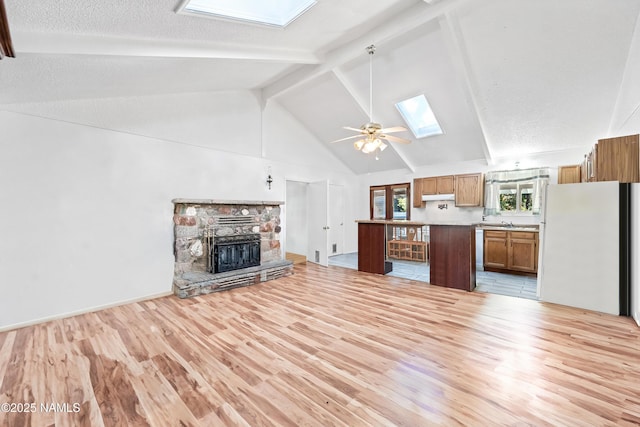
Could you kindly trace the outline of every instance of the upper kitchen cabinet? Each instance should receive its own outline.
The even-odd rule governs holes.
[[[415,178],[413,182],[414,195],[413,196],[413,207],[424,207],[425,202],[421,199],[423,195],[429,195],[452,194],[454,193],[454,177],[452,174],[447,176],[430,177],[420,178]]]
[[[442,176],[434,177],[422,178],[422,194],[425,195],[450,194],[454,194],[454,176],[450,175],[448,176]]]
[[[455,206],[460,207],[479,207],[483,205],[483,177],[481,173],[476,174],[456,175],[455,178]]]
[[[618,181],[623,183],[640,182],[640,142],[639,135],[634,135],[610,138],[600,140],[585,157],[582,166],[581,182]]]
[[[596,149],[595,159],[596,165],[595,169],[597,181],[617,181],[625,183],[640,181],[639,160],[639,135],[626,136],[599,140]]]
[[[453,175],[419,178],[415,178],[413,182],[414,195],[413,196],[413,207],[424,207],[426,203],[422,200],[422,196],[432,196],[447,195],[449,200],[452,194],[455,199],[455,207],[479,207],[483,206],[483,194],[484,190],[483,179],[483,174],[477,173],[475,174]],[[437,196],[429,199],[432,200],[438,200]]]
[[[413,207],[417,207],[418,208],[423,206],[422,197],[422,184],[423,178],[415,178],[413,181]]]
[[[569,165],[567,166],[562,166],[558,167],[558,184],[581,183],[581,165]]]

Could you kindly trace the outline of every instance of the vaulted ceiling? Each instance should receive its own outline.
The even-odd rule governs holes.
[[[639,0],[322,0],[284,29],[176,14],[180,0],[142,0],[125,2],[5,0],[17,58],[0,61],[0,104],[137,96],[203,91],[248,89],[260,93],[265,103],[278,102],[308,129],[316,139],[357,174],[394,169],[413,169],[433,164],[477,160],[492,164],[497,159],[585,148],[609,134],[640,11]],[[386,126],[405,125],[394,103],[425,93],[444,131],[443,135],[417,139],[409,131],[398,135],[413,140],[409,145],[392,144],[374,163],[348,141],[332,144],[328,142],[351,135],[343,126],[358,127],[369,120],[369,58],[364,48],[373,43],[378,47],[373,59],[374,120]]]

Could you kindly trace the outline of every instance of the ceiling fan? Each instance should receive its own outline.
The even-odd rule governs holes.
[[[330,142],[334,143],[357,138],[361,138],[354,142],[354,147],[358,150],[366,154],[378,151],[383,151],[387,146],[383,140],[406,144],[411,142],[410,140],[390,135],[388,133],[407,131],[407,129],[401,126],[397,126],[383,129],[382,125],[373,121],[373,86],[372,59],[376,49],[375,45],[369,45],[366,49],[370,57],[369,72],[370,70],[370,89],[369,122],[364,124],[360,128],[348,127],[342,127],[345,129],[358,132],[358,135],[343,138]]]

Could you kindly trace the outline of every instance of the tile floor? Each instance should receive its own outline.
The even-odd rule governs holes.
[[[514,275],[480,271],[476,271],[476,292],[485,292],[536,300],[538,299],[536,295],[537,283],[536,278]],[[420,281],[429,282],[430,275],[429,270],[429,265],[425,263],[397,260],[391,260],[393,263],[393,270],[388,275]],[[346,253],[348,254],[337,255],[329,257],[329,265],[343,267],[353,269],[357,269],[357,253]]]

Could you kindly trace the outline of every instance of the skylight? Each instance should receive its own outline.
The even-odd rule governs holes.
[[[440,135],[444,133],[439,124],[425,96],[421,95],[402,101],[395,105],[412,131],[416,138],[422,138],[435,135]]]
[[[179,13],[195,14],[201,16],[219,17],[244,21],[280,27],[285,27],[315,4],[317,0],[196,0],[185,0],[178,10]]]

